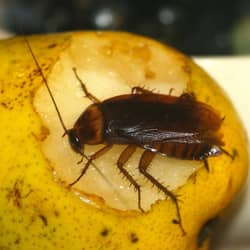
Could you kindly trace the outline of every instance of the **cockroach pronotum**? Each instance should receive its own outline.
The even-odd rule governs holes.
[[[71,129],[67,129],[65,125],[47,81],[26,37],[25,40],[27,45],[52,100],[62,126],[69,139],[69,143],[72,149],[86,159],[87,161],[78,178],[69,185],[71,186],[78,182],[85,174],[92,162],[104,154],[111,149],[113,145],[121,144],[126,146],[119,156],[117,162],[117,167],[126,178],[134,187],[138,195],[138,208],[143,211],[141,204],[141,187],[129,172],[125,169],[125,165],[130,158],[135,152],[137,147],[144,149],[139,162],[139,172],[145,177],[155,186],[174,202],[176,208],[178,220],[172,220],[179,225],[183,234],[186,234],[183,226],[177,197],[154,177],[148,172],[148,168],[154,157],[158,154],[169,157],[174,157],[180,159],[202,161],[207,170],[209,170],[208,158],[224,153],[232,158],[232,155],[223,148],[224,144],[222,139],[222,135],[219,131],[224,118],[220,117],[220,114],[210,106],[202,102],[197,101],[195,95],[191,93],[184,93],[178,97],[170,95],[157,94],[140,87],[133,87],[131,93],[114,97],[101,101],[87,90],[85,85],[77,73],[76,68],[73,68],[74,73],[80,84],[85,95],[92,103],[80,116]],[[84,144],[92,145],[105,144],[102,148],[90,156],[84,155]]]

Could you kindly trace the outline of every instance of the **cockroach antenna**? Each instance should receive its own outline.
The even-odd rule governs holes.
[[[32,56],[33,60],[34,61],[46,87],[53,103],[60,122],[64,132],[63,136],[66,135],[68,135],[69,130],[67,129],[60,112],[57,104],[49,86],[46,78],[39,63],[36,58],[34,53],[28,40],[24,34],[23,37],[28,49]],[[90,158],[81,151],[79,149],[77,152],[84,158],[95,168],[98,173],[106,182],[112,189],[118,198],[122,203],[125,207],[127,207],[126,203],[112,183],[109,180],[91,160],[90,162]],[[70,186],[74,185],[80,178],[78,178],[76,179],[78,180],[68,185]]]
[[[69,134],[69,130],[67,129],[60,112],[57,104],[49,86],[47,80],[39,63],[36,58],[34,53],[28,40],[25,36],[23,36],[26,44],[30,53],[31,53],[33,59],[36,65],[41,77],[42,77],[44,83],[47,89],[51,99],[53,103],[57,114],[62,127],[64,131],[63,137],[64,136]],[[82,151],[78,150],[78,153],[84,158],[88,161],[89,161],[89,157],[85,155]]]
[[[24,35],[24,39],[27,46],[31,54],[33,59],[42,78],[50,96],[55,108],[58,115],[58,117],[63,128],[66,135],[68,133],[68,129],[66,127],[61,115],[58,107],[54,98],[44,74],[39,63],[38,62],[31,47],[29,42],[25,36]]]

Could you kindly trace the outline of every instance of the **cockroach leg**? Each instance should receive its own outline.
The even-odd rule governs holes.
[[[144,211],[141,205],[141,188],[139,184],[134,179],[124,167],[124,166],[136,150],[136,146],[132,145],[128,145],[122,152],[119,157],[117,164],[118,167],[121,172],[134,187],[138,194],[138,207],[142,212]]]
[[[152,94],[153,92],[153,91],[145,89],[145,88],[137,86],[133,87],[132,86],[131,93],[134,94]]]
[[[131,91],[132,94],[151,94],[155,92],[157,90],[155,89],[150,90],[143,88],[145,87],[143,87],[136,86],[132,88]],[[173,95],[172,94],[175,89],[174,88],[170,88],[169,93],[169,95]]]
[[[77,72],[77,70],[75,67],[73,68],[72,69],[77,79],[81,85],[83,92],[84,90],[85,95],[88,99],[94,103],[98,103],[102,102],[88,91],[85,85],[81,79]]]
[[[208,162],[207,158],[203,158],[205,159],[202,159],[204,163],[204,165],[208,173],[210,171]]]
[[[188,103],[192,103],[196,101],[196,97],[194,93],[190,92],[192,93],[184,93],[180,95],[180,101],[186,102]]]
[[[160,190],[165,193],[165,195],[171,198],[171,199],[174,203],[176,207],[177,214],[178,220],[175,220],[179,225],[183,235],[187,234],[186,233],[183,227],[182,222],[181,216],[180,214],[180,210],[177,197],[170,191],[164,186],[156,179],[151,175],[147,172],[148,167],[152,161],[156,154],[153,152],[146,150],[145,150],[142,155],[140,159],[139,166],[139,170],[141,174],[142,174],[153,184]]]
[[[81,172],[81,173],[76,180],[69,184],[69,186],[72,186],[78,182],[86,172],[91,164],[92,164],[92,161],[95,160],[100,157],[112,148],[113,145],[108,145],[110,144],[106,145],[89,157],[88,161],[87,162]]]

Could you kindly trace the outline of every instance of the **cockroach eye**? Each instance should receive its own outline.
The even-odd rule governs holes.
[[[213,146],[210,151],[208,155],[211,156],[215,156],[220,154],[221,153],[221,149],[219,147],[215,146]]]
[[[70,130],[68,130],[67,135],[68,133],[69,142],[71,147],[74,151],[78,153],[82,151],[82,147],[83,147],[81,144],[81,142],[76,132],[76,130],[72,129]]]

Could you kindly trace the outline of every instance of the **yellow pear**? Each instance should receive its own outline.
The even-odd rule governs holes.
[[[1,143],[0,152],[0,249],[72,249],[76,250],[99,249],[162,249],[181,250],[208,249],[209,243],[204,229],[230,202],[243,185],[247,175],[248,159],[246,135],[236,111],[221,88],[200,68],[188,57],[167,46],[147,38],[126,33],[112,32],[75,32],[69,33],[14,38],[0,41],[0,139]],[[185,92],[193,93],[198,101],[206,103],[219,112],[223,120],[220,130],[225,144],[224,149],[232,155],[233,159],[226,154],[208,158],[209,172],[205,169],[203,161],[187,160],[157,155],[150,166],[150,174],[177,196],[184,234],[178,222],[176,207],[174,203],[138,172],[138,162],[143,151],[139,148],[126,165],[126,169],[141,186],[141,201],[144,212],[138,210],[138,198],[136,190],[120,172],[115,164],[125,146],[117,145],[97,159],[75,185],[70,185],[78,178],[86,162],[81,156],[72,150],[53,103],[45,84],[47,82],[66,128],[71,129],[77,119],[92,102],[84,96],[80,80],[84,83],[89,92],[101,101],[117,95],[130,94],[132,87],[139,86],[156,93],[178,96]],[[84,153],[89,156],[98,150],[102,145],[85,146]],[[35,63],[32,52],[38,64]],[[75,67],[77,75],[73,72]]]

